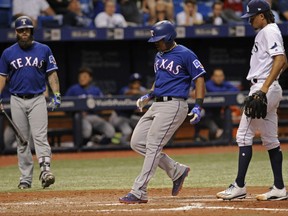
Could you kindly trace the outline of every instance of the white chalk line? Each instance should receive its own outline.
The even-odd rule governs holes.
[[[144,205],[155,206],[149,209],[135,208],[129,208],[128,206],[133,207],[137,207],[137,204],[133,205],[127,205],[119,203],[103,202],[86,202],[83,204],[79,202],[73,201],[68,201],[64,199],[57,199],[52,202],[51,200],[47,201],[40,201],[20,202],[0,203],[0,212],[4,212],[9,209],[7,208],[12,206],[20,209],[24,206],[33,206],[46,205],[50,203],[54,205],[64,205],[62,204],[80,207],[86,207],[87,209],[83,210],[71,209],[66,211],[69,212],[83,213],[88,212],[103,212],[101,213],[110,212],[132,212],[145,211],[149,212],[151,211],[155,212],[172,211],[187,211],[196,209],[209,210],[232,210],[239,211],[237,210],[250,211],[269,211],[288,212],[288,209],[274,208],[256,208],[244,207],[222,206],[210,206],[204,202],[215,201],[219,200],[220,202],[224,201],[211,197],[215,196],[209,196],[194,198],[185,198],[181,197],[180,199],[169,196],[167,199],[169,198],[180,205],[184,206],[169,208],[156,208],[154,207],[160,205],[157,201],[158,199],[161,200],[165,199],[165,197],[156,197],[152,198],[157,202],[153,203],[149,202],[149,204],[141,204]],[[88,209],[88,208],[93,207],[97,207],[97,206],[101,207],[110,206],[122,206],[122,207],[126,206],[128,208],[114,209],[98,209],[100,210]],[[198,202],[187,205],[187,202]],[[65,210],[60,212],[66,213]],[[252,199],[252,197],[251,197],[247,199]],[[11,211],[11,209],[8,210]]]

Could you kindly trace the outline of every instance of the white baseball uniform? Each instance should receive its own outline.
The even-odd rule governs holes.
[[[251,52],[250,69],[246,79],[252,82],[249,94],[250,95],[261,88],[266,79],[269,75],[273,64],[273,57],[277,55],[285,55],[284,45],[282,35],[276,23],[269,24],[259,31],[255,38],[254,45]],[[263,119],[255,119],[247,118],[245,114],[243,113],[237,133],[236,139],[239,146],[243,146],[252,145],[254,136],[256,131],[260,131],[263,144],[269,150],[278,147],[280,144],[278,138],[278,124],[277,109],[282,96],[282,89],[277,80],[275,80],[266,94],[268,102],[267,107],[267,116]]]

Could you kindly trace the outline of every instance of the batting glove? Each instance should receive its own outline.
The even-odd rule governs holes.
[[[52,111],[55,109],[60,107],[61,103],[61,94],[59,92],[55,92],[57,93],[54,93],[54,95],[51,99],[51,103],[50,101],[49,105],[52,109]]]
[[[187,115],[192,117],[192,119],[190,119],[190,124],[196,124],[200,121],[201,117],[201,108],[200,106],[196,104],[189,114]]]
[[[153,92],[149,92],[151,93],[144,95],[138,99],[136,103],[137,107],[140,111],[141,113],[143,109],[153,97]]]

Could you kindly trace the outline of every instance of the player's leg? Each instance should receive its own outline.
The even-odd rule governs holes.
[[[153,121],[153,113],[148,110],[144,115],[138,122],[133,132],[130,143],[132,149],[138,153],[144,156],[146,155],[146,151],[147,135]],[[162,152],[160,152],[159,158],[159,162],[158,166],[166,172],[168,176],[172,179],[173,182],[180,178],[186,172],[188,167],[175,161],[166,154]],[[183,122],[185,120],[187,112],[188,111],[182,113],[182,117],[183,121],[180,118],[180,123],[181,121]],[[166,137],[167,139],[163,141],[167,144],[168,136],[166,136]]]
[[[120,144],[128,145],[129,144],[128,140],[130,137],[132,133],[132,128],[129,123],[131,121],[126,117],[125,117],[118,115],[114,110],[111,115],[109,119],[109,122],[113,125],[115,129],[121,133]]]
[[[101,140],[99,140],[99,144],[106,144],[111,143],[111,139],[114,137],[115,133],[115,129],[112,124],[107,121],[103,118],[97,115],[87,115],[85,118],[92,124],[93,130],[98,132],[103,135],[102,136]]]
[[[39,178],[41,182],[43,188],[48,187],[55,182],[55,176],[52,174],[50,166],[51,166],[51,148],[48,142],[47,134],[48,124],[48,119],[47,106],[46,101],[44,95],[39,96],[26,101],[27,106],[29,102],[29,109],[28,116],[32,135],[36,154],[40,168],[40,176]]]
[[[277,109],[282,96],[282,91],[280,88],[280,86],[272,84],[273,85],[270,91],[267,95],[268,100],[267,115],[264,121],[259,127],[263,144],[268,151],[269,157],[274,179],[274,183],[270,191],[266,193],[262,194],[256,196],[256,199],[261,200],[280,200],[287,199],[287,193],[284,184],[282,171],[283,155],[280,147],[280,143],[278,137],[278,122]]]
[[[4,140],[5,148],[8,149],[15,147],[16,146],[13,146],[16,141],[16,137],[15,133],[10,125],[7,125],[5,128],[3,135],[4,136]]]
[[[20,178],[20,182],[18,186],[21,190],[22,189],[30,188],[32,183],[33,177],[33,160],[30,147],[31,146],[27,145],[23,146],[19,144],[19,140],[17,138],[17,148],[18,166],[21,174]],[[29,130],[29,124],[27,119],[25,105],[23,102],[23,100],[17,97],[13,96],[12,95],[10,100],[11,106],[11,112],[12,118],[15,123],[19,128],[26,140],[27,139],[28,141],[30,131]]]
[[[261,120],[251,120],[251,118],[247,118],[245,114],[243,112],[241,119],[237,132],[236,136],[236,140],[239,147],[238,162],[238,169],[237,176],[235,182],[230,185],[227,189],[216,194],[217,198],[221,198],[225,200],[229,200],[237,198],[245,198],[247,193],[246,192],[245,179],[246,175],[252,156],[252,151],[253,137],[255,136],[256,126],[256,122]]]
[[[166,171],[169,176],[173,180],[175,180],[181,176],[185,170],[185,167],[165,155],[162,151],[163,148],[186,118],[188,109],[187,103],[184,101],[168,101],[170,102],[157,103],[153,103],[151,108],[147,112],[140,121],[140,122],[144,121],[149,116],[153,117],[153,120],[146,137],[146,152],[142,170],[140,174],[136,179],[132,188],[131,193],[137,197],[143,199],[147,199],[147,185],[151,178],[155,173],[156,169],[158,165]],[[135,140],[131,139],[131,145],[135,144]],[[142,131],[137,131],[136,131],[138,135]],[[138,130],[142,128],[139,126]],[[137,125],[135,129],[137,129]]]

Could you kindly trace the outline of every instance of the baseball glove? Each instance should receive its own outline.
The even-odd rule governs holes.
[[[251,117],[253,119],[258,118],[258,119],[262,118],[264,119],[266,117],[267,113],[267,100],[266,93],[265,93],[260,90],[258,90],[250,96],[247,96],[244,102],[244,112],[247,117]]]

